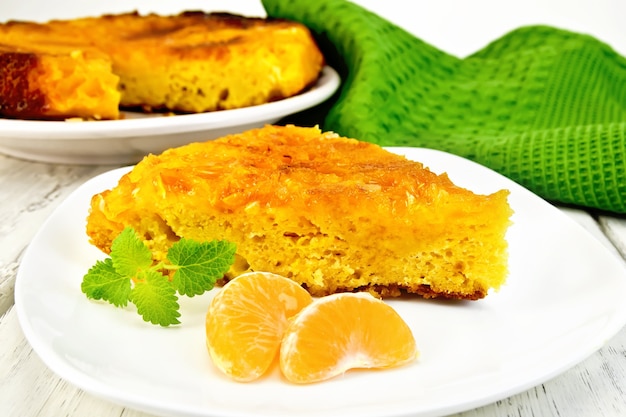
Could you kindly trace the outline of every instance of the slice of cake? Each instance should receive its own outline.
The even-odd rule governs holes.
[[[23,119],[63,119],[73,117],[84,119],[119,119],[119,109],[120,93],[118,89],[119,77],[112,73],[110,59],[98,51],[88,48],[78,50],[58,45],[45,47],[30,46],[24,49],[15,44],[10,46],[0,44],[0,115]]]
[[[446,174],[437,175],[419,163],[387,151],[377,145],[322,132],[317,128],[268,126],[204,143],[195,143],[146,157],[118,182],[116,187],[93,196],[86,230],[93,244],[108,253],[113,239],[127,226],[133,227],[155,253],[157,260],[162,259],[170,246],[182,237],[200,240],[224,239],[237,243],[238,260],[230,272],[231,277],[247,270],[268,271],[290,277],[316,296],[343,291],[369,291],[384,297],[409,293],[457,299],[480,299],[503,284],[507,275],[507,242],[505,238],[512,212],[507,200],[508,190],[501,190],[490,195],[479,195],[453,184]]]
[[[309,30],[301,24],[284,20],[247,17],[224,13],[207,13],[190,11],[174,15],[126,13],[66,20],[54,20],[44,23],[11,21],[0,25],[0,105],[0,116],[29,119],[59,119],[77,117],[88,119],[119,119],[118,108],[140,108],[146,111],[158,110],[193,113],[248,107],[294,96],[316,83],[324,65],[324,59]],[[101,85],[105,91],[94,96]]]

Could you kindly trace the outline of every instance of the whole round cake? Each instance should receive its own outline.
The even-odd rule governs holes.
[[[324,65],[324,59],[308,29],[304,25],[286,20],[246,17],[225,13],[190,12],[170,16],[130,13],[65,20],[55,20],[44,23],[11,21],[0,25],[0,116],[27,119],[116,119],[120,117],[119,108],[137,108],[143,111],[166,111],[192,113],[238,108],[261,104],[296,95],[316,82]]]

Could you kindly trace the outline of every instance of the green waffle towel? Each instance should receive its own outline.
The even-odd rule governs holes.
[[[344,81],[340,91],[313,123],[319,123],[323,129],[385,146],[412,146],[438,149],[468,158],[501,173],[550,201],[621,213],[626,213],[626,60],[607,45],[590,36],[545,26],[522,27],[503,36],[472,55],[461,59],[436,48],[377,15],[353,3],[342,0],[262,0],[268,16],[285,18],[301,22],[309,27],[315,35],[330,65],[338,70]]]

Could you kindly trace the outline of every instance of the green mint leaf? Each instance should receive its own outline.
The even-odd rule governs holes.
[[[151,251],[149,249],[132,228],[127,227],[116,237],[112,243],[110,255],[113,261],[113,265],[118,273],[129,278],[136,277],[140,271],[148,269],[153,263]]]
[[[217,280],[223,277],[233,263],[236,249],[236,244],[226,241],[219,241],[199,242],[183,238],[170,248],[167,255],[168,261],[178,267],[172,279],[173,286],[182,295],[192,296],[201,294],[213,288]]]
[[[167,255],[167,262],[154,264],[151,251],[132,228],[126,227],[112,242],[110,258],[97,262],[83,278],[81,289],[90,299],[105,300],[118,307],[126,306],[130,300],[137,307],[137,311],[146,322],[163,326],[178,324],[180,315],[177,293],[190,296],[199,295],[213,288],[216,281],[224,275],[235,261],[236,244],[225,241],[197,242],[192,240],[182,239],[171,247]],[[175,271],[171,280],[164,270]]]
[[[107,258],[103,261],[97,261],[96,263],[83,278],[81,285],[81,290],[88,298],[98,300],[104,300],[118,307],[123,307],[127,305],[131,288],[129,278],[118,273],[114,267],[111,258]]]
[[[150,270],[142,274],[140,279],[132,289],[130,295],[130,301],[136,305],[138,312],[144,320],[153,324],[157,324],[165,327],[174,324],[179,324],[179,305],[177,301],[176,291],[171,284],[168,278],[157,271]]]

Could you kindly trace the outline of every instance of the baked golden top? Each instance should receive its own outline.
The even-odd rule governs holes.
[[[133,227],[153,251],[156,260],[163,259],[168,248],[181,237],[199,240],[226,239],[237,244],[238,262],[231,276],[246,270],[274,272],[294,279],[316,296],[341,291],[367,290],[384,296],[397,295],[404,291],[434,297],[475,299],[484,297],[491,288],[499,288],[507,276],[507,244],[505,237],[512,211],[507,202],[508,190],[501,190],[489,195],[481,195],[453,184],[446,174],[435,174],[420,163],[390,152],[374,144],[346,138],[314,128],[267,126],[211,141],[191,144],[146,157],[113,188],[93,196],[87,227],[91,242],[105,252],[110,250],[111,242],[124,227]]]
[[[334,216],[362,211],[370,217],[378,213],[403,215],[431,205],[445,193],[465,196],[470,204],[484,200],[467,190],[454,185],[446,175],[437,175],[424,168],[422,164],[385,150],[374,144],[341,137],[333,132],[322,133],[318,128],[308,128],[268,126],[213,141],[193,144],[169,150],[158,156],[150,155],[129,176],[130,181],[139,184],[150,178],[158,196],[182,197],[224,212],[247,209],[252,203],[275,209],[287,207],[294,212],[305,210],[309,213],[317,210],[325,215]],[[154,170],[155,178],[147,174]]]
[[[246,17],[223,13],[186,12],[173,16],[141,15],[136,12],[40,23],[11,21],[0,26],[0,91],[12,91],[12,95],[0,97],[0,114],[11,117],[40,118],[86,117],[68,108],[62,99],[72,95],[72,89],[55,90],[48,80],[69,79],[74,87],[96,83],[103,77],[109,77],[106,89],[118,90],[117,107],[140,107],[147,111],[166,110],[185,112],[198,112],[237,108],[269,102],[297,94],[316,82],[324,63],[324,59],[308,29],[299,23],[276,19]],[[95,67],[74,69],[67,63],[76,61],[77,54],[84,60],[97,62]],[[111,114],[111,104],[106,107],[98,118],[117,118],[119,114]],[[114,94],[104,98],[115,101]]]

